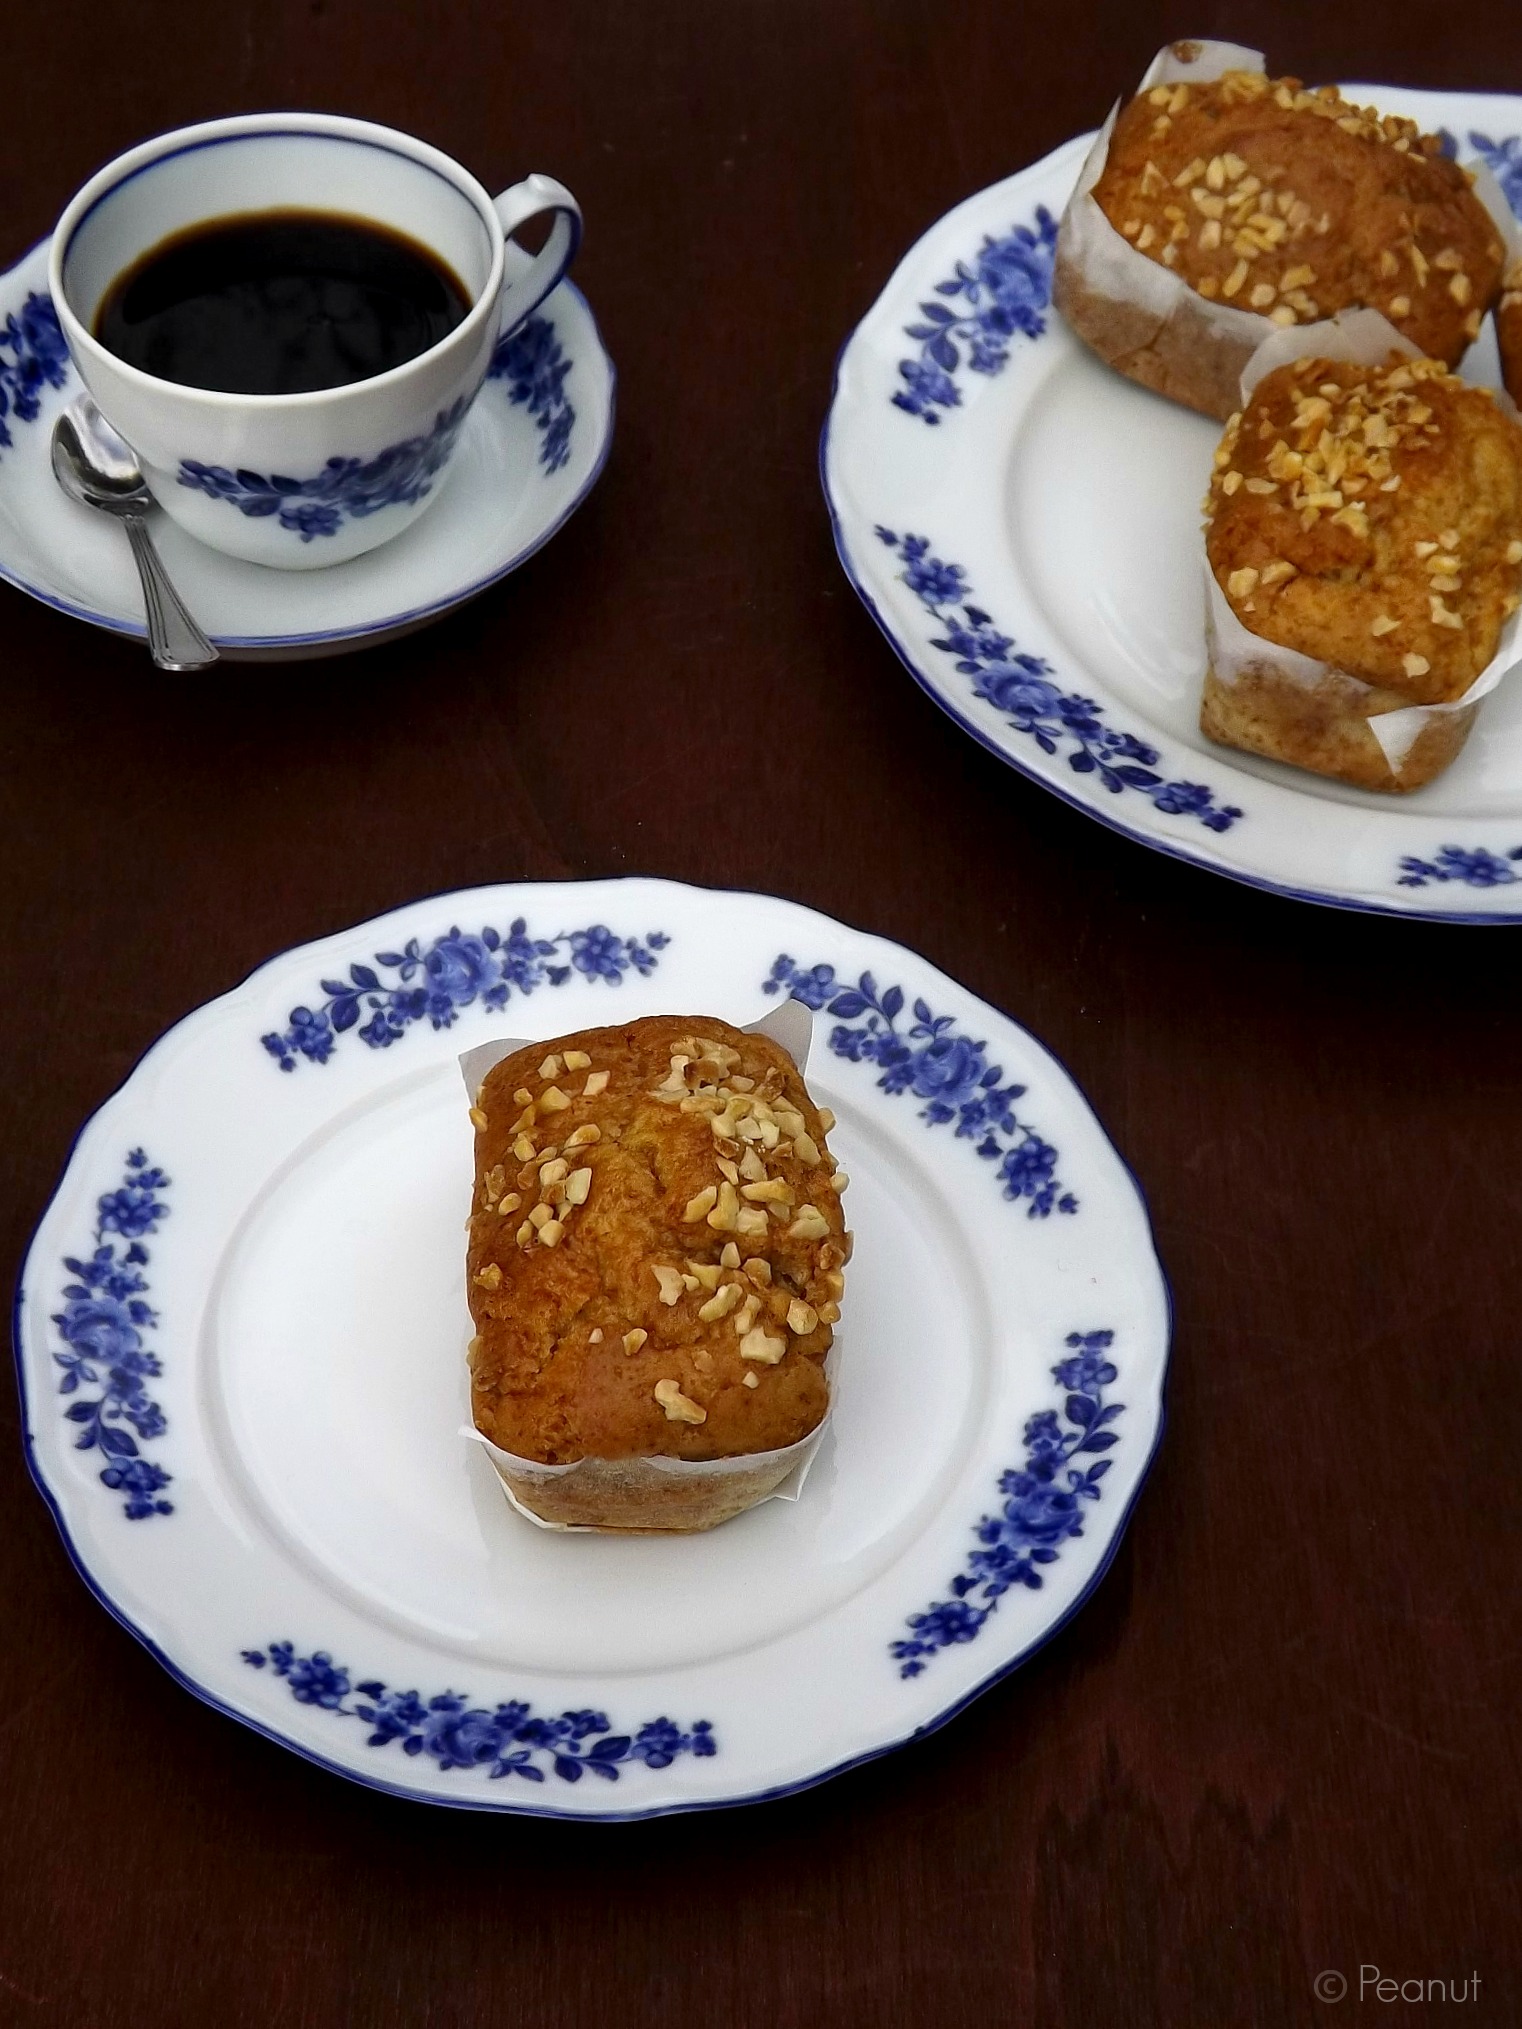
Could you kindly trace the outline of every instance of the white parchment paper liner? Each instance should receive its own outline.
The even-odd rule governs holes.
[[[659,1455],[615,1460],[585,1459],[562,1465],[551,1465],[506,1452],[472,1426],[462,1427],[461,1436],[482,1444],[492,1461],[507,1500],[518,1513],[538,1528],[559,1533],[610,1533],[594,1524],[551,1522],[529,1508],[509,1484],[509,1475],[532,1484],[584,1483],[589,1493],[605,1485],[623,1497],[677,1481],[689,1487],[718,1486],[729,1479],[776,1470],[781,1474],[774,1488],[746,1505],[757,1506],[773,1499],[797,1501],[832,1416],[829,1408],[815,1429],[793,1446],[710,1461],[690,1461]],[[806,1069],[813,1033],[813,1014],[800,1002],[791,998],[743,1031],[767,1035],[791,1056],[801,1074]],[[512,1038],[479,1045],[459,1057],[462,1074],[473,1104],[484,1078],[495,1065],[535,1039]],[[838,1338],[825,1361],[826,1380],[832,1384]]]
[[[1109,145],[1123,103],[1117,100],[1086,159],[1058,228],[1056,266],[1092,295],[1129,311],[1138,325],[1135,342],[1127,351],[1154,350],[1166,332],[1178,353],[1215,354],[1200,379],[1228,388],[1263,337],[1266,320],[1263,315],[1202,297],[1181,276],[1137,250],[1112,224],[1091,194],[1107,163]],[[1137,89],[1140,94],[1160,84],[1213,81],[1231,69],[1265,73],[1263,53],[1227,42],[1193,41],[1166,45],[1153,60]]]
[[[1368,366],[1384,364],[1394,352],[1415,359],[1420,353],[1379,311],[1357,308],[1316,324],[1276,328],[1262,341],[1242,371],[1240,387],[1244,409],[1264,375],[1301,357],[1345,360]],[[1378,688],[1329,663],[1292,651],[1253,633],[1238,619],[1206,560],[1206,636],[1211,668],[1218,681],[1229,686],[1248,670],[1268,671],[1313,691],[1331,676],[1371,693]],[[1460,697],[1444,703],[1417,705],[1369,715],[1365,722],[1384,755],[1393,776],[1398,778],[1417,738],[1432,719],[1469,711],[1497,686],[1518,662],[1519,614],[1514,614],[1503,628],[1496,654]]]

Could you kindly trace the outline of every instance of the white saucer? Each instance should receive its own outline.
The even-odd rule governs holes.
[[[517,567],[553,535],[591,489],[607,457],[613,424],[614,373],[586,299],[564,281],[521,330],[500,344],[493,373],[470,412],[455,457],[438,482],[439,497],[409,530],[371,553],[325,570],[279,571],[241,561],[203,547],[162,514],[154,514],[154,534],[171,577],[200,623],[229,660],[310,659],[355,650],[410,632],[466,601]],[[0,578],[66,613],[121,635],[144,638],[141,595],[125,536],[107,518],[66,499],[50,472],[49,438],[55,416],[79,390],[46,295],[47,246],[44,240],[0,279],[0,430]]]
[[[1366,910],[1471,922],[1522,921],[1522,678],[1513,677],[1485,707],[1459,760],[1431,785],[1407,797],[1381,797],[1214,745],[1197,728],[1204,655],[1198,512],[1219,427],[1113,373],[1073,337],[1049,303],[1054,230],[1093,137],[1089,134],[954,208],[917,242],[844,348],[822,447],[822,473],[846,572],[918,683],[980,743],[1069,802],[1150,847],[1290,896]],[[1462,155],[1486,158],[1522,212],[1522,99],[1348,85],[1348,96],[1453,134]],[[1490,325],[1463,368],[1472,379],[1499,384]]]
[[[28,1255],[15,1316],[29,1460],[85,1581],[182,1683],[214,1705],[325,1766],[380,1788],[445,1805],[583,1817],[635,1817],[755,1799],[801,1787],[935,1727],[1024,1658],[1082,1604],[1111,1559],[1161,1433],[1169,1303],[1137,1187],[1070,1078],[1027,1032],[907,950],[779,899],[631,881],[481,889],[434,898],[280,957],[173,1028],[83,1130]],[[835,1412],[799,1499],[771,1502],[704,1536],[614,1537],[545,1533],[511,1511],[468,1419],[463,1229],[474,1169],[458,1052],[506,1033],[540,1036],[673,1008],[753,1021],[789,990],[817,1008],[810,1086],[834,1110],[856,1242],[837,1354]]]

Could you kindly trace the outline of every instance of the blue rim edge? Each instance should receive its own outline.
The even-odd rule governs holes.
[[[26,1241],[12,1305],[11,1340],[21,1418],[20,1433],[26,1467],[55,1523],[71,1565],[97,1602],[187,1691],[215,1711],[329,1773],[405,1802],[502,1815],[591,1823],[632,1823],[775,1801],[801,1793],[933,1735],[1052,1641],[1086,1605],[1113,1563],[1158,1454],[1167,1424],[1167,1396],[1176,1312],[1172,1284],[1157,1249],[1151,1207],[1139,1178],[1119,1150],[1066,1062],[1018,1019],[989,1002],[1058,1067],[1090,1114],[1107,1148],[1135,1191],[1144,1219],[1164,1302],[1162,1365],[1157,1381],[1157,1428],[1136,1482],[1089,1579],[1065,1611],[1026,1646],[932,1718],[905,1735],[791,1782],[741,1796],[668,1803],[634,1811],[574,1812],[439,1792],[419,1793],[336,1762],[231,1705],[184,1672],[109,1596],[85,1565],[34,1453],[21,1324],[27,1271],[42,1226],[71,1169],[79,1144],[89,1127],[126,1088],[150,1055],[200,1010],[241,992],[268,966],[300,950],[365,929],[360,922],[272,953],[226,990],[179,1018],[147,1045],[114,1088],[75,1129],[56,1179]],[[688,893],[790,901],[758,890],[710,889],[657,876],[633,875],[585,881],[479,884],[476,888],[435,891],[398,904],[383,915],[465,895],[529,885],[618,887],[632,881],[653,881]],[[935,964],[891,938],[880,939],[915,960]]]
[[[918,663],[911,648],[896,634],[853,564],[839,508],[831,488],[828,463],[832,425],[839,397],[842,367],[848,352],[894,279],[891,275],[837,351],[828,406],[820,434],[818,454],[819,476],[837,556],[847,580],[913,680],[940,710],[992,755],[1074,809],[1130,841],[1192,866],[1268,894],[1351,912],[1460,926],[1501,926],[1522,923],[1522,910],[1481,912],[1441,911],[1366,900],[1293,887],[1239,870],[1203,854],[1132,828],[1097,804],[1088,802],[1000,745],[938,689]],[[926,236],[950,213],[927,226],[894,269],[895,276]],[[958,202],[953,211],[988,194],[986,189]],[[1025,167],[1038,168],[1047,158]]]
[[[211,637],[218,648],[275,651],[340,642],[360,643],[404,628],[417,626],[468,602],[519,568],[551,540],[581,506],[601,476],[610,455],[616,419],[617,373],[588,299],[569,276],[563,276],[538,307],[563,288],[575,296],[582,306],[608,373],[608,419],[594,462],[582,487],[553,522],[499,568],[467,586],[425,606],[395,614],[360,628],[340,628],[295,635],[218,635]],[[118,620],[53,595],[0,565],[0,580],[59,613],[95,626],[121,639],[147,641],[146,627]],[[0,286],[7,282],[53,238],[48,233],[0,275]]]

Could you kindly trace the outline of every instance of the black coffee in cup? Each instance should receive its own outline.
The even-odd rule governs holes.
[[[365,219],[317,211],[281,210],[214,219],[172,236],[137,259],[107,290],[94,321],[94,336],[117,357],[157,378],[203,389],[250,395],[280,395],[327,389],[370,378],[419,356],[459,324],[471,308],[467,291],[439,256],[412,238]]]

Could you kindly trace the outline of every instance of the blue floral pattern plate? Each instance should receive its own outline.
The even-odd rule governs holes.
[[[615,374],[584,296],[565,281],[526,323],[499,342],[485,385],[467,414],[442,416],[432,437],[396,447],[372,467],[351,462],[299,478],[188,464],[179,482],[227,501],[229,512],[278,517],[300,543],[319,551],[347,513],[369,513],[437,491],[438,498],[413,526],[375,551],[328,569],[274,572],[207,549],[162,515],[155,515],[155,536],[176,584],[225,657],[253,661],[295,660],[348,652],[411,632],[477,595],[533,555],[577,508],[599,476],[611,443]],[[46,288],[46,240],[0,279],[0,578],[62,611],[121,635],[145,636],[137,577],[120,528],[63,497],[51,473],[48,442],[56,415],[79,391]],[[459,437],[455,459],[442,473],[443,446]]]
[[[1111,1560],[1161,1434],[1168,1300],[1138,1188],[1069,1076],[1023,1028],[909,951],[782,900],[629,880],[480,889],[428,899],[279,957],[168,1032],[82,1131],[24,1264],[15,1328],[30,1466],[88,1586],[188,1690],[325,1767],[398,1795],[464,1808],[615,1819],[697,1809],[784,1794],[925,1733],[1012,1669],[1078,1609]],[[753,1021],[790,996],[814,1012],[810,1086],[834,1111],[856,1245],[837,1351],[832,1419],[798,1498],[771,1501],[705,1536],[609,1537],[542,1532],[511,1509],[469,1424],[462,1230],[474,1171],[460,1052],[503,1035],[542,1037],[675,1007]]]
[[[1213,423],[1155,397],[1104,367],[1073,338],[1049,303],[1057,223],[1093,136],[1079,136],[1045,159],[955,207],[914,245],[843,350],[821,449],[823,480],[846,573],[914,678],[972,737],[1015,768],[1118,831],[1160,851],[1296,898],[1379,912],[1482,923],[1522,921],[1522,681],[1512,681],[1488,702],[1460,759],[1437,781],[1407,798],[1378,797],[1211,744],[1196,724],[1204,660],[1198,511],[1219,431]],[[1449,134],[1460,157],[1487,163],[1522,215],[1522,99],[1353,86],[1351,95]],[[1463,371],[1485,384],[1500,384],[1493,332],[1488,324]]]

